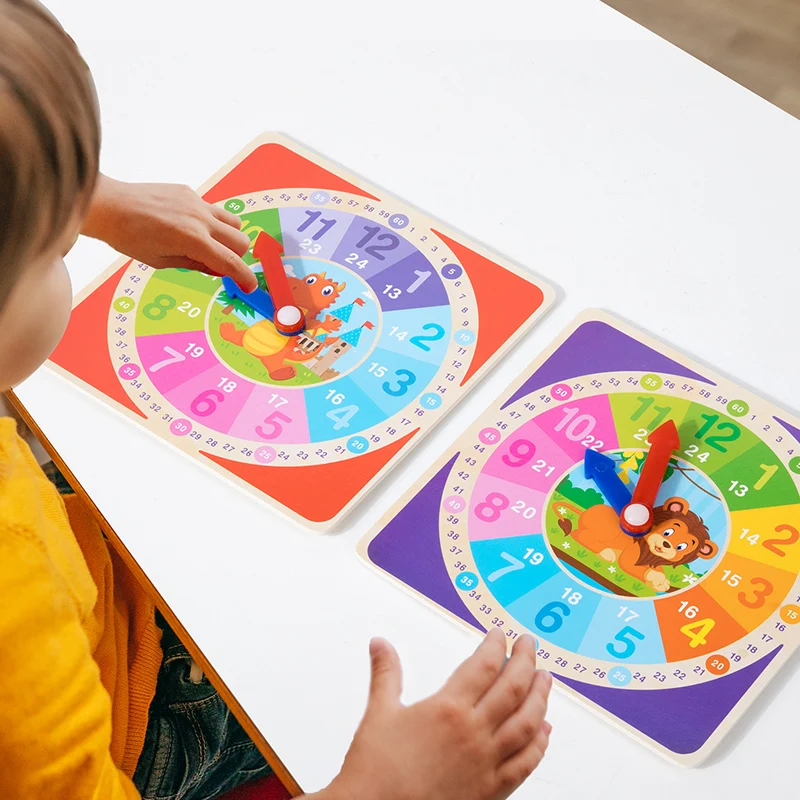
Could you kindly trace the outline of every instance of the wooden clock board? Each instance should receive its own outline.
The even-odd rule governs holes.
[[[79,296],[67,331],[49,366],[188,455],[304,523],[322,529],[332,526],[392,464],[408,452],[553,303],[551,287],[391,196],[281,136],[265,135],[253,142],[200,189],[203,198],[241,216],[243,229],[253,241],[264,230],[281,242],[293,296],[310,321],[304,335],[281,337],[271,324],[239,299],[228,297],[219,279],[188,270],[159,270],[122,258]],[[261,279],[261,269],[250,252],[245,258]]]
[[[552,672],[561,688],[661,754],[685,765],[696,765],[711,751],[796,648],[800,637],[800,420],[605,313],[586,312],[507,390],[361,542],[360,553],[370,563],[458,621],[482,631],[499,626],[511,642],[523,631],[535,635],[540,665]],[[619,520],[583,466],[587,447],[614,458],[616,475],[635,488],[655,428],[670,419],[676,424],[680,440],[656,498],[653,531],[641,538],[619,535]]]

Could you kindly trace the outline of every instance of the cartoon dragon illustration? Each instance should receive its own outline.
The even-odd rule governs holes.
[[[288,381],[298,373],[294,364],[310,360],[318,356],[322,348],[327,348],[339,340],[338,336],[325,338],[321,344],[315,343],[310,347],[305,347],[301,344],[322,334],[337,333],[343,321],[326,314],[323,319],[322,313],[336,302],[346,287],[346,283],[336,283],[323,273],[311,274],[301,278],[289,276],[288,280],[296,303],[304,311],[306,318],[306,336],[288,337],[279,334],[272,323],[264,319],[243,330],[238,329],[233,323],[225,322],[220,325],[220,335],[224,340],[241,347],[264,364],[272,381]]]

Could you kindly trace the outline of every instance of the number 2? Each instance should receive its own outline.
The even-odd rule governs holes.
[[[421,334],[411,337],[410,343],[426,352],[430,352],[431,348],[426,342],[438,341],[444,338],[446,332],[442,326],[434,323],[429,323],[422,326],[422,331],[433,331],[433,333],[426,335]]]
[[[762,545],[773,553],[783,558],[787,555],[779,548],[788,546],[797,542],[800,538],[800,531],[789,525],[780,525],[775,528],[776,533],[787,531],[790,535],[785,539],[774,538],[762,541]]]

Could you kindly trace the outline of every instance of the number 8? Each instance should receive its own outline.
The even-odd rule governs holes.
[[[510,501],[505,495],[497,492],[492,492],[487,496],[485,501],[477,505],[475,509],[475,515],[484,522],[495,522],[500,516],[502,511],[509,507]]]

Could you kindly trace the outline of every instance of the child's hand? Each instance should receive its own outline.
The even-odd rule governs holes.
[[[506,664],[505,636],[495,628],[435,695],[408,708],[401,704],[401,668],[396,651],[384,639],[371,642],[372,678],[367,710],[346,757],[341,773],[319,797],[340,800],[502,800],[511,794],[541,762],[548,745],[551,725],[544,720],[552,679],[549,673],[535,670],[535,644],[531,636],[520,636]]]
[[[85,235],[105,241],[119,252],[155,268],[188,268],[216,275],[230,275],[246,292],[258,288],[254,272],[240,259],[250,247],[250,240],[240,229],[240,217],[207,203],[188,187],[169,184],[124,184],[101,175],[82,230]]]

